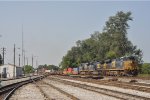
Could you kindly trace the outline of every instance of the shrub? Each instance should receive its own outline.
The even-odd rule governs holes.
[[[150,74],[150,63],[145,63],[142,65],[141,72],[143,74]]]

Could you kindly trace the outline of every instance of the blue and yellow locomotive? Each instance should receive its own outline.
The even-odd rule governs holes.
[[[109,60],[111,59],[104,61],[93,62],[87,63],[81,63],[80,67],[79,68],[79,73],[83,75],[83,74],[86,75],[90,75],[88,74],[94,75],[92,74],[97,75],[95,74],[99,75],[100,74],[106,76],[136,76],[138,73],[138,63],[135,58],[134,56],[130,56],[128,57],[123,57],[115,59]]]

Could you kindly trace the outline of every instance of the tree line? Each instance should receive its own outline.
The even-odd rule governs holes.
[[[59,67],[54,65],[50,65],[44,64],[46,65],[40,65],[39,64],[38,69],[42,69],[43,68],[47,70],[57,70],[55,71],[59,70]]]
[[[25,74],[33,73],[36,69],[39,70],[43,69],[47,70],[51,70],[58,71],[59,69],[59,67],[54,65],[50,65],[44,64],[46,65],[39,65],[38,68],[34,69],[36,68],[34,68],[30,65],[25,65],[25,69],[24,67],[25,71]]]
[[[109,17],[108,21],[106,21],[105,25],[102,31],[103,32],[96,31],[92,34],[91,34],[90,38],[88,38],[84,40],[79,40],[76,42],[76,46],[73,46],[62,59],[60,65],[62,68],[62,69],[70,67],[75,67],[79,66],[80,63],[94,61],[103,61],[107,59],[112,59],[124,56],[135,55],[136,55],[138,59],[137,59],[140,63],[142,60],[142,51],[139,49],[138,49],[136,45],[132,45],[134,44],[128,39],[127,34],[128,34],[127,31],[130,27],[128,23],[128,22],[133,20],[133,18],[131,16],[132,13],[130,12],[126,12],[120,11],[115,14],[117,15],[111,16]]]

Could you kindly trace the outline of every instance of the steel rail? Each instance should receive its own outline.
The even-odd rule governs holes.
[[[111,96],[116,98],[125,100],[128,99],[133,100],[131,99],[135,100],[139,100],[137,99],[144,100],[149,100],[150,98],[146,97],[142,97],[140,96],[127,93],[125,93],[121,92],[108,89],[106,89],[98,87],[91,86],[83,84],[72,82],[64,80],[63,80],[56,78],[50,78],[48,79],[52,79],[59,82],[70,85],[81,88],[91,91],[106,95]]]
[[[36,80],[32,80],[33,84],[37,85],[36,86],[44,96],[44,98],[45,96],[47,100],[52,100],[43,90],[35,81]]]
[[[59,88],[49,83],[42,81],[43,83],[55,89],[60,92],[69,97],[73,100],[80,100],[80,99],[71,94],[70,94],[67,92],[66,92]]]
[[[45,77],[44,76],[39,76],[39,77],[33,78],[33,79],[32,78],[30,79],[15,83],[6,86],[4,86],[0,88],[0,99],[2,99],[2,100],[8,100],[15,91],[16,90],[20,87],[26,84],[31,83],[32,82],[32,80],[36,81],[39,80]],[[31,80],[32,79],[32,80]]]

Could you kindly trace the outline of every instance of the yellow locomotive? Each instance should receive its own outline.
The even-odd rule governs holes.
[[[129,57],[123,57],[115,59],[109,60],[111,59],[102,62],[98,62],[86,63],[82,63],[79,68],[81,70],[79,70],[81,74],[84,73],[88,73],[86,74],[91,73],[91,74],[94,73],[101,74],[105,76],[136,76],[138,73],[138,64],[135,58],[136,57],[131,56]]]

